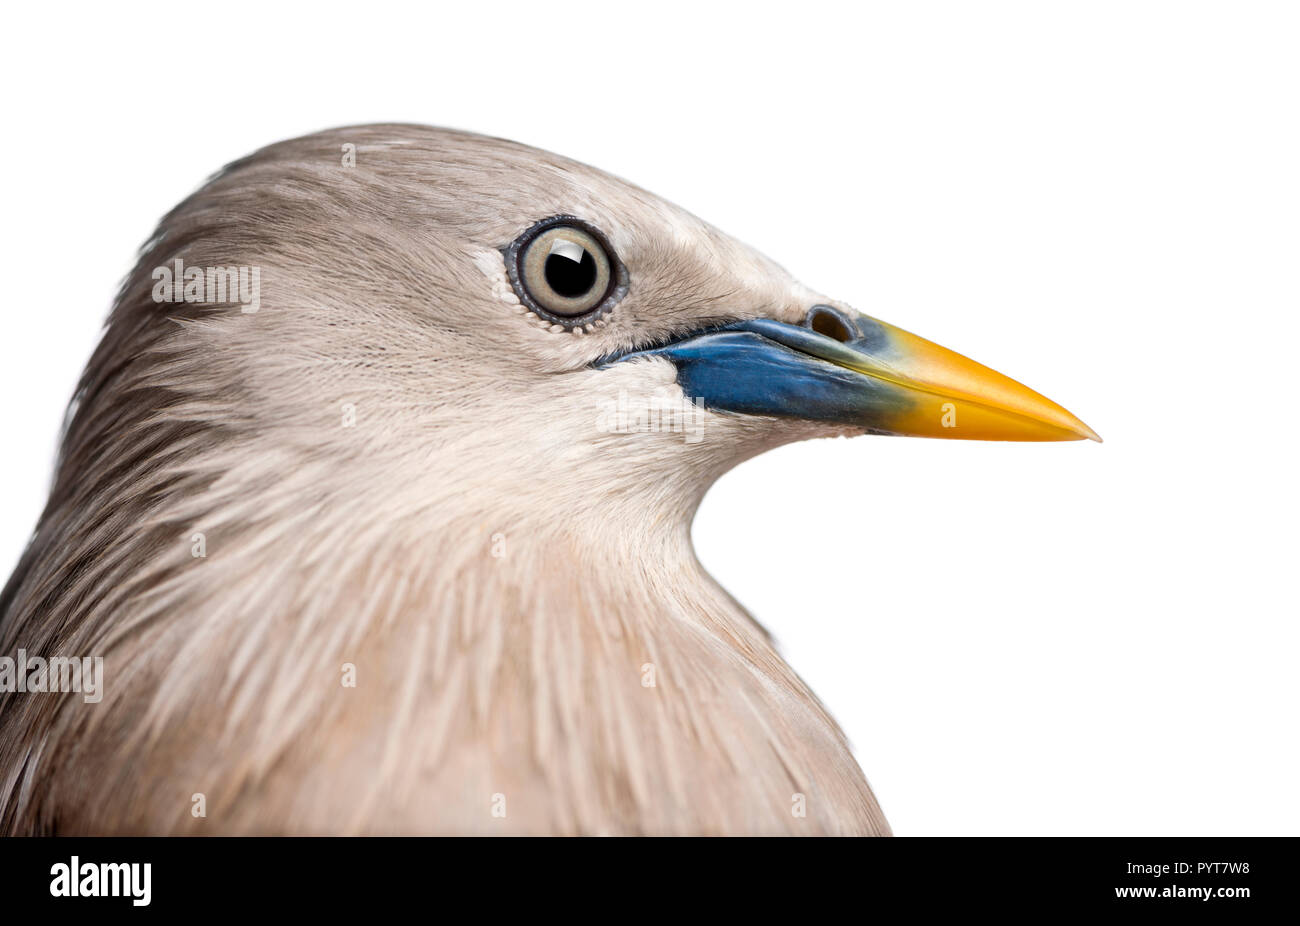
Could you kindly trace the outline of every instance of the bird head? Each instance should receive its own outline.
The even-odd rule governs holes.
[[[412,125],[344,128],[276,144],[226,168],[166,216],[125,283],[72,407],[50,504],[1,604],[0,639],[34,652],[108,653],[121,673],[87,726],[61,726],[80,755],[128,754],[92,801],[81,773],[67,780],[76,807],[108,808],[88,829],[169,830],[176,805],[156,793],[192,794],[192,769],[224,762],[230,829],[338,827],[363,819],[378,832],[478,827],[477,796],[443,813],[427,794],[474,794],[489,781],[540,788],[523,768],[540,756],[547,787],[533,795],[535,821],[568,813],[565,831],[765,831],[790,824],[788,803],[772,818],[753,811],[796,790],[822,794],[819,828],[830,833],[888,830],[834,723],[734,601],[704,574],[691,549],[688,524],[709,483],[742,459],[794,439],[860,433],[996,440],[1067,440],[1096,436],[1072,414],[1009,378],[803,286],[765,257],[670,204],[606,173],[510,142]],[[26,701],[46,719],[9,717],[31,736],[0,738],[0,767],[32,774],[31,755],[59,755],[43,734],[54,699]],[[338,665],[366,667],[365,697],[339,697]],[[649,698],[640,673],[649,661],[673,680]],[[52,783],[21,812],[64,806]],[[261,777],[270,800],[243,801],[248,776]],[[431,793],[423,775],[434,768],[443,776]]]
[[[551,154],[502,140],[415,126],[374,126],[336,130],[274,145],[228,168],[171,214],[140,267],[158,267],[181,256],[191,268],[251,264],[261,272],[258,312],[179,306],[175,355],[203,365],[208,394],[238,395],[239,418],[302,447],[328,446],[328,470],[343,474],[350,459],[364,464],[368,477],[423,491],[424,498],[477,487],[476,499],[520,500],[520,511],[573,512],[616,496],[689,512],[715,477],[748,456],[795,439],[861,433],[981,440],[1050,441],[1097,437],[1080,419],[1032,390],[978,363],[803,286],[774,262],[674,205],[608,174]],[[353,410],[355,429],[334,427],[344,406]]]

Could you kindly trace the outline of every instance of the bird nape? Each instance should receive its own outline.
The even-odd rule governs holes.
[[[868,433],[984,440],[1072,440],[1097,436],[1069,412],[1007,377],[806,288],[769,260],[671,204],[598,170],[511,142],[422,126],[377,125],[329,131],[273,145],[229,166],[165,217],[123,285],[71,405],[49,501],[0,602],[0,831],[11,833],[181,833],[888,834],[888,825],[838,726],[749,615],[699,566],[690,543],[690,520],[709,485],[739,461],[794,439]],[[103,682],[95,699],[79,694],[76,667],[102,657]]]

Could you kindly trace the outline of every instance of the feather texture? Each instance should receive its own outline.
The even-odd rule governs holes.
[[[713,323],[759,315],[796,320],[818,297],[767,260],[675,207],[599,171],[509,142],[412,125],[340,129],[273,146],[227,168],[165,218],[123,286],[69,413],[51,499],[0,604],[0,652],[104,656],[103,702],[56,694],[0,694],[0,831],[12,833],[888,833],[887,825],[840,730],[759,627],[699,566],[690,543],[690,521],[708,485],[739,461],[787,441],[839,433],[816,424],[703,412],[698,443],[672,432],[612,433],[596,421],[620,396],[681,395],[668,361],[651,359],[594,370],[595,357]],[[524,311],[506,279],[500,249],[538,218],[575,213],[603,230],[632,275],[628,297],[591,331],[559,332]],[[258,267],[261,307],[154,301],[154,270],[178,259],[193,267]],[[355,144],[355,167],[343,166],[339,152]]]

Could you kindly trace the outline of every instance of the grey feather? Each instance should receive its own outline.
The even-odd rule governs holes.
[[[595,357],[715,322],[763,315],[796,321],[811,303],[826,302],[762,256],[648,193],[583,165],[505,141],[417,126],[344,128],[274,145],[226,168],[166,216],[124,284],[71,407],[49,502],[0,603],[0,652],[104,656],[103,702],[51,694],[0,694],[0,831],[12,833],[888,833],[887,824],[838,727],[758,626],[699,566],[690,542],[690,521],[708,485],[741,460],[787,441],[839,433],[823,425],[703,412],[703,439],[689,444],[677,433],[610,433],[596,426],[599,410],[620,394],[680,393],[668,361],[648,360],[595,371]],[[576,214],[604,231],[632,275],[628,296],[589,331],[557,331],[524,311],[507,283],[500,249],[539,217]],[[152,271],[180,257],[187,265],[260,267],[261,307],[154,302]],[[342,145],[356,145],[355,167],[340,164]],[[340,684],[343,664],[355,666],[356,687]],[[191,813],[193,795],[205,795],[206,817]],[[205,535],[206,556],[193,556],[194,534]],[[795,794],[806,798],[806,817],[791,812]],[[342,405],[355,409],[355,426],[341,424]],[[769,567],[781,567],[775,537]]]

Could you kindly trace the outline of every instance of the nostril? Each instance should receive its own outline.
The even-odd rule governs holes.
[[[851,323],[840,312],[829,306],[817,305],[810,310],[805,323],[809,328],[818,333],[844,343],[854,340],[857,335]]]

